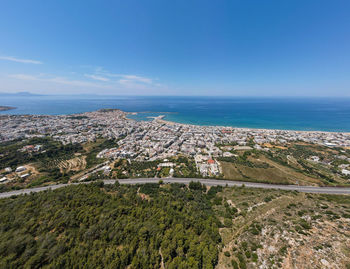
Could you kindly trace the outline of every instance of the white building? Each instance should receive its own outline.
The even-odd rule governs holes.
[[[350,175],[350,171],[346,169],[342,169],[341,173],[342,171],[342,175],[343,174],[347,176],[349,176]]]
[[[20,167],[17,167],[15,171],[17,172],[21,172],[26,170],[27,169],[23,166],[18,166]]]

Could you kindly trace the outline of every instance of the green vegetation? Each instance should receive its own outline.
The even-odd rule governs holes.
[[[6,143],[0,143],[0,169],[7,167],[16,168],[17,166],[32,162],[39,162],[43,169],[50,169],[53,165],[53,161],[60,159],[67,159],[72,157],[74,153],[82,151],[82,146],[78,144],[73,144],[63,145],[59,142],[55,141],[50,138],[34,138],[24,141],[13,141]],[[36,145],[39,144],[43,146],[43,151],[32,153],[19,151],[23,146],[30,145]]]
[[[183,156],[180,156],[176,158],[175,161],[177,165],[174,169],[174,177],[191,178],[199,178],[202,177],[198,174],[196,166],[194,161],[192,158],[188,158]]]
[[[0,170],[1,170],[7,167],[11,167],[13,171],[19,166],[30,164],[35,171],[35,175],[31,175],[29,181],[25,181],[16,174],[9,175],[13,182],[5,185],[0,185],[0,192],[16,189],[26,186],[31,187],[41,185],[47,182],[61,182],[66,183],[69,179],[71,173],[67,174],[61,172],[58,166],[61,162],[71,158],[76,154],[84,152],[82,146],[78,144],[69,144],[65,145],[48,137],[44,137],[42,138],[33,138],[28,140],[18,141],[13,141],[0,144]],[[41,145],[41,149],[37,151],[30,151],[22,150],[24,146],[28,146],[29,145]]]
[[[309,194],[276,190],[251,189],[244,187],[225,188],[220,186],[208,188],[199,182],[192,182],[187,186],[180,184],[166,184],[162,183],[127,186],[117,183],[113,185],[105,185],[101,181],[93,183],[67,187],[61,189],[0,200],[0,268],[70,268],[75,267],[96,268],[192,268],[256,268],[263,264],[271,268],[284,266],[290,264],[295,267],[302,265],[308,267],[316,266],[321,267],[320,260],[325,259],[331,263],[340,265],[350,263],[350,239],[348,235],[350,216],[350,200],[348,196]]]
[[[166,185],[162,188],[157,184],[148,184],[140,186],[123,186],[119,185],[103,186],[103,182],[86,185],[71,186],[59,190],[0,200],[0,268],[72,268],[76,267],[95,268],[160,268],[162,262],[166,268],[214,268],[218,261],[218,245],[221,240],[218,230],[220,224],[212,211],[208,197],[201,189],[190,190],[182,184]]]
[[[318,145],[299,143],[294,143],[289,145],[272,147],[267,151],[250,150],[241,152],[236,152],[237,156],[229,157],[222,157],[216,158],[221,162],[224,178],[227,179],[249,181],[268,183],[281,184],[322,185],[320,186],[333,185],[349,185],[348,176],[342,175],[340,165],[345,164],[349,164],[348,161],[340,158],[346,158],[350,157],[349,153],[343,149],[339,148],[330,148]],[[319,161],[312,161],[310,157],[318,157]]]
[[[347,152],[340,148],[330,148],[319,145],[301,143],[301,144],[296,143],[291,145],[285,150],[278,150],[271,151],[266,155],[272,160],[289,167],[295,170],[295,171],[319,180],[324,185],[334,185],[335,183],[342,184],[347,182],[343,180],[347,177],[340,175],[338,165],[346,163],[348,162],[337,158],[335,156],[345,155],[349,156]],[[316,162],[308,161],[311,156],[319,157],[320,161]],[[287,156],[293,156],[294,161],[289,160]]]
[[[349,176],[342,175],[341,170],[349,163],[350,151],[339,148],[329,148],[317,145],[296,142],[286,145],[269,145],[268,151],[254,149],[250,150],[234,151],[231,145],[218,145],[224,150],[231,150],[235,155],[231,157],[220,157],[216,158],[220,163],[219,174],[214,178],[278,184],[289,184],[331,186],[337,185],[346,186],[350,185]],[[96,157],[98,153],[105,149],[118,147],[118,140],[113,139],[99,138],[95,141],[82,144],[71,144],[65,145],[48,137],[20,141],[20,140],[0,144],[0,174],[8,176],[8,182],[0,186],[0,192],[18,188],[38,186],[58,182],[67,182],[76,180],[90,172],[98,165],[108,160]],[[140,161],[121,159],[111,163],[112,173],[97,175],[91,175],[90,180],[106,178],[126,178],[155,177],[162,178],[169,177],[202,178],[193,158],[181,154],[168,159],[173,165],[166,167],[159,165],[163,160],[147,161]],[[28,176],[21,178],[21,174],[4,172],[4,167],[11,167],[13,170],[20,165],[25,165],[31,168],[27,170]],[[29,145],[43,145],[41,150],[22,150]],[[78,120],[85,118],[80,116],[71,116]],[[312,159],[319,158],[319,161],[312,161]]]
[[[271,167],[268,163],[262,162],[253,162],[248,159],[249,156],[254,155],[253,153],[257,154],[257,152],[256,150],[252,150],[250,151],[246,151],[241,155],[240,155],[237,157],[231,156],[233,157],[221,157],[217,158],[219,161],[235,163],[240,165],[247,166],[253,168],[267,168]]]
[[[92,167],[103,162],[104,160],[100,158],[97,158],[96,155],[103,150],[107,148],[112,148],[117,146],[117,140],[111,139],[110,140],[106,139],[98,139],[95,143],[90,143],[90,145],[86,145],[87,150],[86,164],[87,162],[86,167],[87,169]]]
[[[223,249],[219,256],[218,268],[258,268],[262,263],[269,268],[282,268],[290,266],[294,268],[309,267],[324,267],[320,261],[324,259],[333,264],[342,265],[350,262],[350,239],[348,235],[350,204],[349,196],[333,195],[307,194],[292,192],[235,187],[233,188],[224,188],[211,199],[215,213],[224,226],[220,231],[222,237]],[[231,225],[226,224],[231,220]],[[318,251],[325,248],[325,251]],[[328,240],[331,236],[332,241]]]
[[[160,161],[147,161],[149,162],[143,161],[145,162],[134,161],[128,162],[127,160],[119,159],[114,164],[113,174],[115,177],[120,179],[125,178],[147,177],[155,177],[157,174],[157,168]]]
[[[31,167],[25,171],[30,174],[26,179],[22,179],[19,174],[13,172],[8,175],[10,182],[6,184],[0,185],[0,192],[26,187],[33,187],[54,182],[66,183],[71,179],[76,179],[83,170],[92,168],[106,160],[95,157],[99,152],[106,148],[115,147],[117,141],[100,138],[95,141],[84,144],[69,144],[65,145],[48,137],[44,137],[20,141],[13,141],[0,144],[0,170],[10,166],[13,171],[19,166],[26,165]],[[40,150],[26,150],[26,147],[40,145]],[[92,175],[88,180],[92,180],[102,177],[97,175]]]
[[[122,159],[118,159],[114,164],[113,177],[121,179],[123,178],[154,177],[168,177],[170,174],[170,167],[157,167],[162,162],[161,160],[149,161],[129,161]],[[174,164],[173,170],[174,170],[173,176],[175,177],[198,178],[202,177],[198,174],[194,160],[190,158],[183,156],[177,156],[169,159],[168,161]]]

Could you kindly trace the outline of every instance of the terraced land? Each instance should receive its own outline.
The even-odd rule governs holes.
[[[62,161],[58,164],[58,166],[60,169],[61,173],[68,173],[71,171],[77,172],[78,171],[84,170],[86,167],[86,156],[78,156],[68,160]]]

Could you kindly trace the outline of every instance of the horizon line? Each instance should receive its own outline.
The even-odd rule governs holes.
[[[70,96],[75,97],[80,96],[103,97],[111,96],[120,97],[200,97],[207,98],[205,97],[211,98],[215,97],[220,98],[350,98],[350,95],[337,95],[333,96],[325,95],[318,96],[314,95],[304,95],[306,96],[300,95],[163,95],[159,94],[143,95],[137,95],[107,94],[85,93],[70,94],[40,93],[36,93],[20,91],[18,92],[0,92],[0,95],[6,95],[18,97],[23,96],[31,96],[29,95],[36,96]]]

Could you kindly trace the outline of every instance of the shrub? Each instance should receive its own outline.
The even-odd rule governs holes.
[[[266,196],[264,200],[266,203],[272,201],[272,198],[270,196],[267,196],[267,198]]]
[[[285,256],[287,253],[287,246],[285,246],[281,247],[281,249],[279,251],[279,253],[283,256]]]
[[[222,203],[222,198],[217,196],[216,196],[213,201],[213,204],[216,205],[221,205]]]
[[[253,262],[257,262],[258,260],[258,255],[256,253],[252,253],[252,260]]]
[[[224,254],[226,257],[230,257],[231,255],[229,251],[225,251]]]
[[[98,187],[101,188],[103,188],[104,184],[105,183],[101,180],[99,180],[93,183],[93,184]]]
[[[234,269],[239,269],[238,263],[234,260],[231,260],[231,263]],[[350,269],[350,267],[348,268]]]
[[[189,184],[189,189],[194,190],[198,190],[205,191],[206,189],[205,185],[202,185],[198,180],[197,182],[191,181]]]
[[[254,223],[250,226],[249,231],[254,235],[259,235],[262,229],[262,226],[258,223]]]
[[[228,228],[231,228],[232,226],[232,220],[227,218],[225,218],[224,221],[224,226]]]
[[[231,262],[233,269],[239,269],[238,264],[235,260],[231,260]]]
[[[299,223],[302,228],[303,226],[303,228],[308,230],[311,229],[311,225],[305,220],[304,219],[300,219]]]

